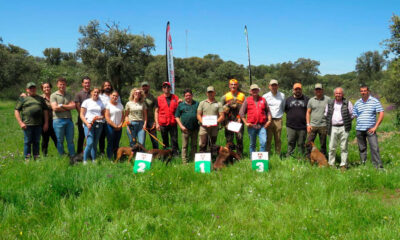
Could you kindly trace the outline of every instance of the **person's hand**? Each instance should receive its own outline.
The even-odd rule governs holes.
[[[307,126],[307,133],[311,133],[312,129],[312,127],[311,126]]]
[[[241,123],[241,118],[237,118],[237,122],[240,123]]]
[[[89,132],[91,130],[92,126],[91,122],[90,124],[89,122],[87,125]]]
[[[188,133],[188,129],[187,128],[183,126],[181,130],[183,131],[181,132]]]
[[[252,127],[254,125],[250,123],[248,121],[246,124],[247,127]]]
[[[377,127],[372,127],[374,128],[370,128],[368,131],[368,133],[372,134],[376,134],[375,133],[377,129]]]
[[[270,120],[269,122],[268,120],[264,126],[264,128],[266,128],[267,129],[271,124]]]
[[[44,124],[43,127],[43,131],[46,132],[47,132],[48,128],[48,124]]]
[[[157,122],[156,124],[156,127],[157,131],[160,131],[160,126]]]
[[[26,130],[27,128],[26,124],[22,122],[20,124],[21,129]]]

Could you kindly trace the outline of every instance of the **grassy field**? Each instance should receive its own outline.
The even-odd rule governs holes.
[[[251,170],[250,160],[246,159],[221,171],[208,174],[194,173],[194,164],[182,165],[181,160],[176,158],[168,168],[159,162],[154,162],[150,171],[143,174],[132,174],[132,165],[127,163],[113,164],[102,156],[97,164],[80,165],[69,167],[67,159],[58,157],[54,145],[50,147],[49,157],[27,163],[22,160],[23,134],[13,117],[13,102],[1,102],[0,107],[0,234],[0,239],[400,239],[400,168],[399,163],[400,151],[400,135],[394,131],[391,116],[387,115],[379,130],[381,154],[386,171],[376,171],[369,160],[367,166],[360,166],[354,131],[350,134],[349,159],[352,167],[346,172],[330,168],[317,168],[300,159],[288,158],[281,160],[276,156],[270,157],[270,171],[265,173],[258,173]],[[244,150],[248,153],[248,138],[246,133]],[[284,128],[283,149],[286,150],[286,132]],[[128,142],[125,133],[121,144],[126,146]],[[223,144],[224,140],[221,134],[218,141]]]

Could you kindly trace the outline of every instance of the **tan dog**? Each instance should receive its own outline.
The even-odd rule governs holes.
[[[134,154],[134,152],[133,152],[131,147],[119,147],[117,151],[117,157],[114,162],[115,163],[116,163],[122,158],[120,157],[127,156],[128,156],[128,162],[129,164]]]
[[[228,142],[225,147],[221,146],[214,146],[217,148],[218,154],[217,158],[213,166],[214,171],[215,170],[218,170],[226,166],[227,163],[229,163],[233,164],[234,160],[233,161],[234,158],[238,160],[242,159],[241,158],[236,152],[232,151],[233,144],[230,142]]]
[[[328,162],[324,154],[321,153],[315,145],[313,141],[312,143],[311,141],[307,143],[306,142],[306,147],[311,148],[311,152],[310,157],[311,165],[312,165],[316,162],[317,162],[319,167],[328,166]]]

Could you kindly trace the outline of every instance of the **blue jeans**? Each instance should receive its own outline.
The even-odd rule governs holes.
[[[119,143],[121,138],[122,130],[123,129],[118,130],[118,131],[108,124],[106,124],[107,145],[107,156],[110,160],[114,155],[114,158],[116,158],[116,154],[119,147]]]
[[[128,131],[128,136],[131,148],[135,143],[136,145],[136,141],[137,141],[141,144],[144,145],[145,136],[145,132],[143,129],[144,121],[131,121],[129,125],[128,126],[130,130],[131,134],[130,135]],[[132,140],[135,139],[135,141]]]
[[[25,158],[29,158],[33,151],[33,156],[35,157],[39,156],[39,152],[40,140],[42,130],[42,126],[38,125],[39,126],[28,126],[24,131],[23,129],[24,135],[24,154]]]
[[[64,139],[64,135],[66,139],[68,151],[70,156],[74,156],[75,155],[74,142],[73,143],[74,137],[74,125],[71,119],[67,118],[64,118],[60,119],[53,119],[53,126],[55,133],[57,137],[57,149],[59,154],[62,155],[64,154],[64,145],[63,147]]]
[[[262,127],[258,129],[250,127],[248,127],[248,132],[250,139],[250,159],[253,151],[254,153],[256,146],[257,136],[258,134],[260,145],[260,152],[265,152],[265,148],[267,137],[267,132],[265,128],[263,127]]]
[[[84,150],[83,159],[85,162],[90,156],[93,161],[96,157],[97,147],[103,128],[104,123],[99,123],[97,122],[92,125],[90,132],[86,125],[83,126],[86,139],[86,146]]]

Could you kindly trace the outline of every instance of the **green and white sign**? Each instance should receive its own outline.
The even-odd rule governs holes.
[[[133,168],[133,172],[136,173],[142,173],[147,171],[150,169],[151,165],[152,158],[152,154],[137,152],[136,155],[134,164]]]
[[[195,172],[206,173],[210,173],[211,171],[211,153],[196,153],[195,156]]]
[[[258,172],[263,172],[268,171],[268,162],[269,164],[268,157],[268,152],[253,152],[252,155],[252,169]]]

